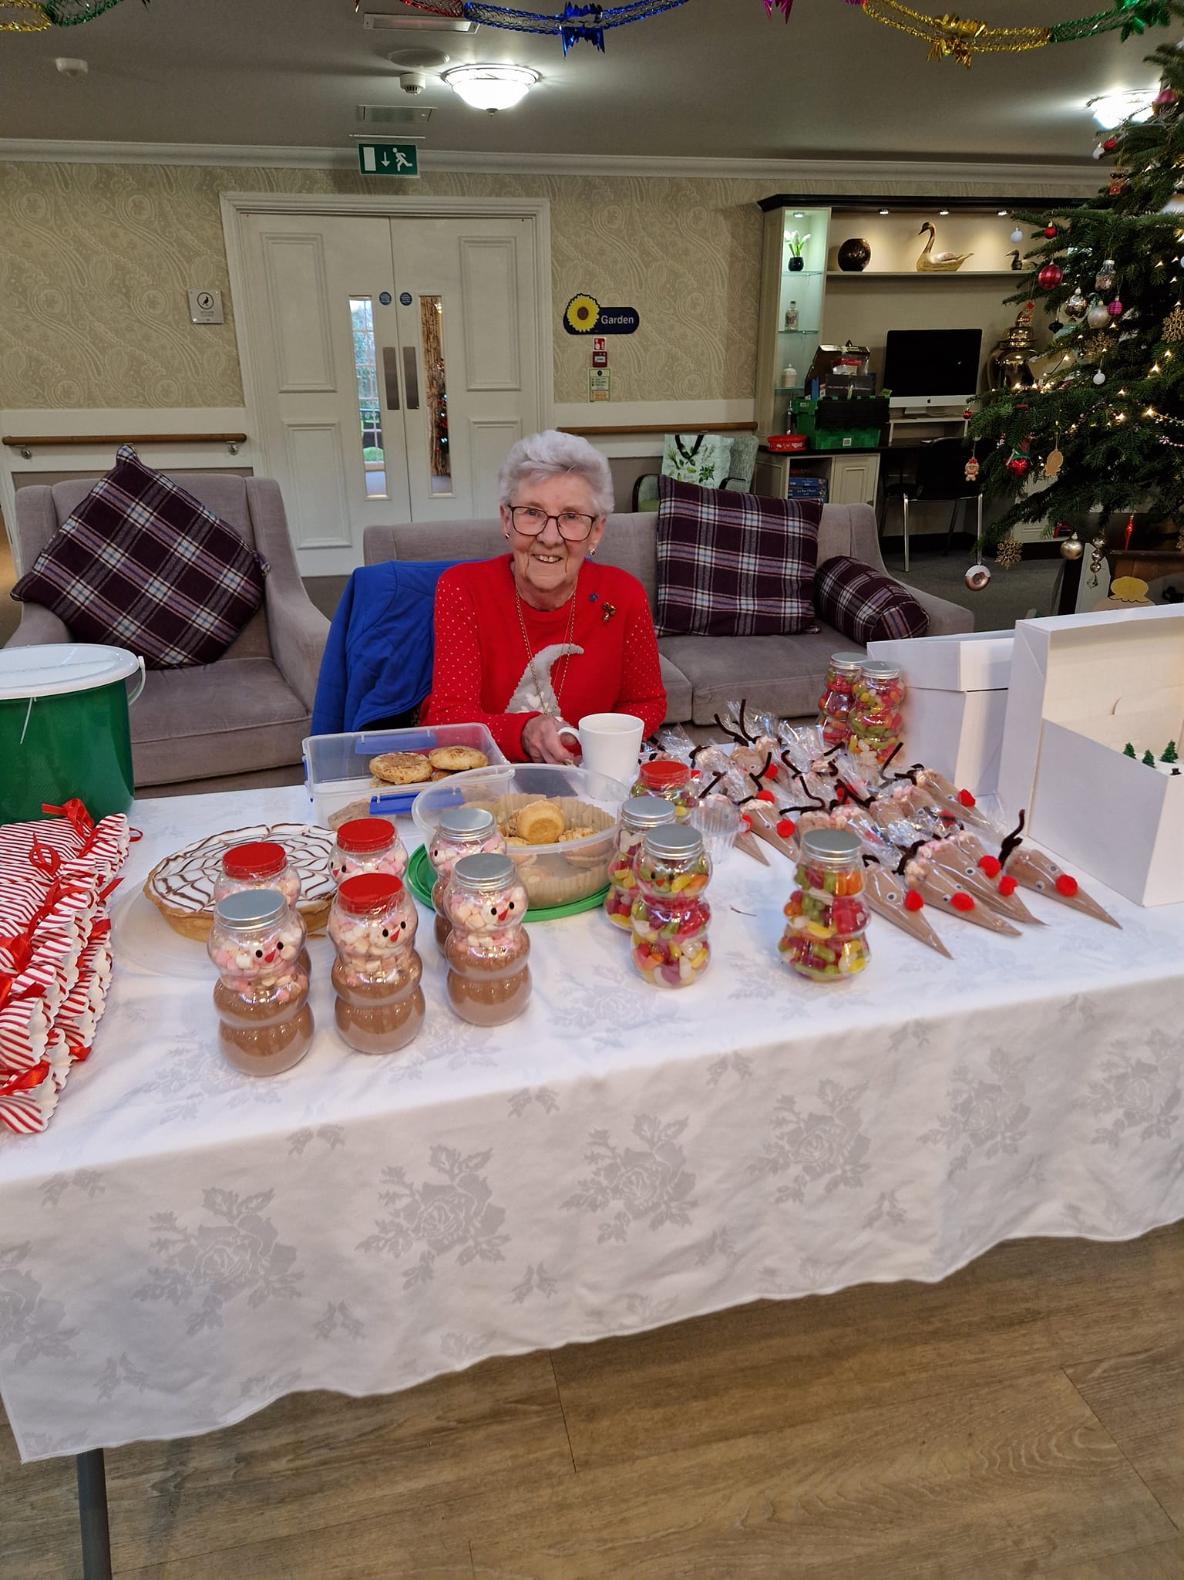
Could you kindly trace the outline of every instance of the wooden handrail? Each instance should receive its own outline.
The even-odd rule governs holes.
[[[615,426],[596,426],[564,427],[558,431],[585,437],[637,434],[663,434],[677,430],[678,424],[638,424]],[[703,423],[701,431],[714,433],[745,432],[755,432],[757,426],[755,421],[742,422],[729,422]],[[687,431],[694,425],[684,425],[681,431]]]
[[[248,436],[244,433],[177,433],[169,434],[68,435],[0,435],[0,444],[16,448],[64,447],[80,445],[139,444],[244,443]]]

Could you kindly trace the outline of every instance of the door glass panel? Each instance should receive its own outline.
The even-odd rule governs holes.
[[[432,494],[450,494],[452,487],[443,328],[443,301],[439,295],[420,296],[421,334],[426,385],[425,408],[428,419],[429,471]]]
[[[387,498],[387,492],[381,406],[379,396],[376,347],[373,321],[372,300],[369,296],[350,296],[350,305],[353,353],[356,378],[364,471],[365,492],[368,498]]]

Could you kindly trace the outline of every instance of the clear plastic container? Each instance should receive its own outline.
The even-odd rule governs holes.
[[[676,818],[681,822],[690,817],[696,799],[692,784],[692,770],[688,764],[669,758],[657,758],[642,764],[630,793],[632,797],[650,795],[662,797],[674,805]]]
[[[832,655],[829,661],[822,692],[819,698],[819,722],[824,743],[827,748],[846,745],[850,736],[850,718],[855,690],[865,659],[865,654],[851,652],[840,652]]]
[[[903,729],[903,709],[905,690],[899,665],[886,661],[865,659],[855,686],[849,719],[852,745],[858,753],[882,765],[891,757],[901,743]]]
[[[401,878],[407,866],[408,854],[392,822],[383,817],[364,817],[347,821],[338,827],[329,866],[334,880],[338,885],[347,878],[368,873],[383,873]]]
[[[531,993],[531,978],[528,962],[530,943],[523,926],[529,899],[508,854],[483,853],[461,857],[454,866],[445,904],[453,926],[444,947],[448,967],[447,988],[451,1006],[459,1017],[481,1027],[497,1026],[518,1016],[526,1009]]]
[[[865,935],[868,919],[860,844],[855,835],[845,829],[811,829],[800,836],[800,857],[796,869],[797,886],[783,910],[788,922],[778,948],[782,957],[799,975],[821,982],[843,980],[864,970],[870,957]]]
[[[446,894],[454,864],[465,855],[484,853],[505,854],[506,846],[505,837],[498,828],[492,812],[488,808],[472,805],[463,805],[442,811],[434,833],[428,844],[428,856],[436,876],[432,887],[432,902],[435,912],[435,940],[442,953],[452,925],[446,910]]]
[[[290,863],[287,852],[282,844],[271,840],[247,842],[230,847],[224,852],[213,889],[214,904],[231,894],[251,890],[269,889],[278,890],[293,908],[299,901],[301,889],[299,873]]]
[[[313,1015],[308,1003],[309,977],[305,923],[280,891],[272,889],[245,889],[217,901],[207,947],[209,955],[220,975],[212,996],[219,1019],[219,1047],[224,1057],[237,1069],[254,1077],[276,1074],[295,1066],[310,1048],[314,1028]]]
[[[710,877],[710,864],[698,829],[675,821],[646,833],[636,862],[638,893],[632,910],[633,962],[642,976],[653,985],[665,988],[685,987],[702,975],[711,960],[707,932],[711,910],[703,896]]]
[[[641,795],[624,802],[616,834],[615,848],[609,864],[609,888],[604,901],[605,911],[610,921],[624,930],[632,930],[632,909],[636,893],[636,858],[646,832],[675,820],[675,809],[665,798],[652,795]]]
[[[412,1041],[422,1026],[426,1006],[421,985],[422,963],[414,944],[419,915],[399,876],[379,871],[345,878],[337,890],[327,928],[337,954],[331,973],[336,996],[335,1015],[339,1035],[353,1048],[363,1053],[394,1053]]]
[[[330,828],[347,818],[341,814],[358,817],[369,815],[400,816],[409,812],[415,797],[429,780],[400,786],[375,783],[368,764],[375,757],[390,752],[412,752],[425,755],[436,749],[460,745],[480,751],[490,764],[504,764],[505,758],[484,724],[467,723],[311,736],[303,740],[304,776],[308,793],[315,806],[315,821]]]

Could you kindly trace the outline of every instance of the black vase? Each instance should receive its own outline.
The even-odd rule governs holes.
[[[801,272],[804,268],[804,259],[800,256],[790,256],[787,267],[790,272]]]
[[[837,261],[839,269],[845,272],[862,272],[871,260],[871,246],[864,238],[850,238],[841,244],[837,252]]]

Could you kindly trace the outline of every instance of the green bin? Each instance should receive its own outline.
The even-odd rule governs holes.
[[[0,651],[0,823],[39,819],[43,803],[59,805],[76,795],[95,819],[129,809],[134,793],[129,710],[144,686],[144,660],[121,647],[68,643],[12,647]],[[130,698],[126,681],[138,673],[140,679]]]

